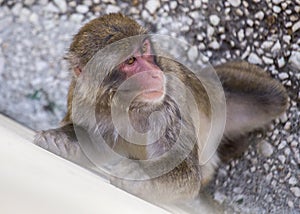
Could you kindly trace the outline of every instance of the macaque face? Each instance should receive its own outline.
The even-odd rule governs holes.
[[[119,71],[125,73],[126,79],[134,78],[135,83],[138,87],[141,92],[137,97],[139,101],[146,102],[158,102],[164,98],[165,92],[165,77],[161,69],[156,63],[155,57],[152,49],[150,40],[148,38],[143,41],[142,45],[135,49],[131,55],[119,66]]]

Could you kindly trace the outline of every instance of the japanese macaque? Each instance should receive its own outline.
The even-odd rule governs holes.
[[[266,75],[264,71],[258,67],[242,61],[230,62],[214,67],[224,90],[227,108],[223,108],[226,115],[226,121],[219,145],[216,141],[216,152],[212,153],[206,161],[200,161],[203,157],[204,143],[210,134],[216,134],[210,128],[212,124],[213,103],[217,104],[225,101],[214,90],[214,86],[208,84],[203,74],[203,81],[199,81],[195,74],[178,62],[158,55],[159,49],[143,27],[133,20],[121,14],[110,14],[92,20],[80,29],[79,33],[75,35],[66,57],[74,75],[68,92],[68,111],[59,128],[40,132],[36,136],[34,143],[56,154],[90,168],[90,160],[89,153],[98,156],[95,148],[88,149],[91,144],[79,138],[75,129],[81,130],[93,139],[88,142],[99,140],[104,143],[112,150],[121,157],[125,157],[128,161],[112,161],[110,168],[112,175],[109,179],[118,186],[145,199],[158,202],[173,202],[193,200],[198,196],[200,189],[210,181],[216,168],[221,161],[227,161],[242,154],[250,143],[247,136],[257,129],[262,128],[285,111],[287,106],[287,95],[282,85]],[[154,169],[149,169],[152,165],[143,164],[144,160],[154,160]],[[175,167],[156,174],[156,170],[165,169],[167,164]],[[145,135],[150,130],[156,130],[157,136]],[[189,94],[193,96],[194,102],[182,94]],[[186,154],[178,162],[177,158],[182,152]],[[206,91],[211,87],[212,95]],[[134,36],[136,39],[123,40]],[[164,156],[165,152],[174,155]],[[183,86],[187,87],[187,92],[184,91]],[[178,148],[172,153],[174,147]]]

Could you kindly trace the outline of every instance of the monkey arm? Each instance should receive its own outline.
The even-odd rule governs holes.
[[[232,154],[235,152],[240,153],[246,149],[250,142],[248,134],[256,129],[261,128],[284,112],[287,106],[288,97],[284,88],[280,83],[272,79],[265,74],[263,70],[256,66],[245,62],[231,62],[214,67],[217,73],[223,86],[225,93],[227,109],[227,116],[224,136],[219,150],[222,158],[223,156]]]
[[[76,136],[74,129],[73,124],[68,124],[61,127],[44,131],[41,131],[37,133],[34,140],[34,144],[35,144],[51,152],[64,158],[72,161],[84,166],[89,166],[90,164],[88,160],[80,148]]]

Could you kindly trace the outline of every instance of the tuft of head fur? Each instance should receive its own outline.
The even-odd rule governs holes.
[[[94,19],[82,27],[79,32],[75,35],[71,44],[68,52],[65,58],[69,63],[71,68],[77,68],[75,67],[83,68],[87,63],[99,50],[103,48],[107,45],[125,38],[138,35],[144,34],[148,31],[141,26],[134,20],[120,13],[112,13]]]

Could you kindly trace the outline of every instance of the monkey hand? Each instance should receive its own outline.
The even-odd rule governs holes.
[[[77,162],[83,154],[77,141],[72,125],[67,125],[56,129],[52,129],[44,131],[41,131],[37,133],[34,140],[34,144],[35,144],[49,151],[66,159],[71,160]]]

